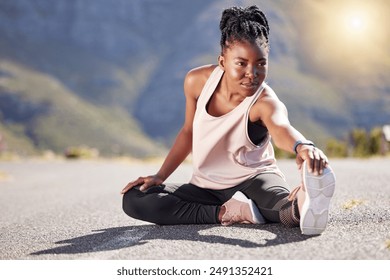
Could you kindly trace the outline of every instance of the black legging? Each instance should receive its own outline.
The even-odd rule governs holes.
[[[261,213],[268,221],[275,222],[280,222],[279,213],[280,208],[286,201],[289,194],[288,185],[279,175],[271,173],[265,173],[248,180],[234,187],[222,190],[214,190],[201,188],[192,184],[176,185],[164,185],[152,187],[144,192],[140,191],[138,187],[133,188],[123,195],[123,209],[126,214],[133,218],[162,225],[187,224],[213,224],[220,223],[218,220],[218,215],[221,205],[231,198],[235,192],[240,191],[255,202]]]

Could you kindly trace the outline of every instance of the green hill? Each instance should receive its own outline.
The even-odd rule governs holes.
[[[99,150],[104,155],[118,155],[125,154],[140,157],[149,155],[159,155],[163,150],[162,146],[155,143],[142,134],[137,124],[133,122],[126,112],[119,108],[97,106],[85,101],[68,89],[58,80],[50,76],[11,62],[2,60],[0,64],[1,77],[0,86],[1,131],[7,143],[9,149],[19,152],[31,153],[36,148],[43,150],[49,149],[58,152],[64,152],[68,147],[85,145]]]

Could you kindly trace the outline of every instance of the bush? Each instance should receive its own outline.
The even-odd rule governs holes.
[[[370,155],[369,144],[369,142],[367,134],[365,130],[357,128],[352,130],[351,134],[351,138],[353,149],[353,153],[351,154],[355,157],[366,157]]]
[[[97,149],[86,147],[88,146],[80,146],[76,147],[70,147],[66,149],[65,153],[64,153],[66,158],[72,159],[87,158],[96,158],[99,156],[99,152]]]
[[[384,153],[382,145],[388,145],[384,142],[382,128],[380,127],[374,127],[368,134],[365,130],[356,128],[357,129],[352,130],[351,135],[351,139],[353,151],[352,156],[357,157],[366,157],[375,155],[379,155]]]
[[[347,157],[348,155],[348,147],[346,143],[344,142],[342,142],[332,138],[333,139],[329,139],[326,144],[326,155],[329,157]]]
[[[368,145],[369,153],[373,155],[377,155],[381,153],[382,136],[383,132],[382,133],[382,128],[378,127],[376,127],[372,129],[369,136],[369,141]]]

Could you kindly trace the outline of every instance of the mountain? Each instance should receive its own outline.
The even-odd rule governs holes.
[[[357,1],[309,1],[235,1],[115,0],[56,0],[1,0],[0,5],[0,130],[10,148],[28,153],[32,151],[50,149],[60,153],[70,146],[86,145],[97,148],[104,154],[123,154],[142,157],[162,154],[172,141],[184,119],[183,79],[190,69],[203,64],[216,63],[219,52],[219,21],[222,10],[228,6],[257,4],[266,12],[271,27],[270,71],[267,81],[287,106],[291,122],[308,137],[322,144],[330,137],[344,139],[353,127],[369,128],[390,122],[390,84],[387,78],[390,69],[389,32],[385,27],[390,4],[384,0],[373,1],[370,5]],[[341,45],[348,33],[343,31],[339,17],[347,6],[365,9],[372,18],[381,21],[376,33],[368,30],[347,46]]]
[[[89,103],[64,86],[61,82],[51,76],[27,68],[23,65],[19,65],[13,62],[2,60],[0,64],[1,77],[0,86],[0,106],[2,123],[1,128],[5,138],[8,138],[7,145],[19,152],[30,154],[34,151],[34,147],[40,150],[53,150],[59,152],[65,151],[69,147],[87,145],[98,149],[104,155],[117,154],[115,155],[129,154],[139,157],[161,154],[164,150],[163,146],[155,143],[143,134],[138,126],[127,113],[120,108],[99,106]]]

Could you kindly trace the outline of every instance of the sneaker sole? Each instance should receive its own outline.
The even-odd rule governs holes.
[[[327,225],[328,221],[330,201],[335,191],[335,176],[331,168],[325,168],[322,174],[317,176],[308,172],[306,162],[304,162],[302,167],[303,171],[303,183],[305,190],[305,201],[302,207],[300,226],[303,235],[319,235],[324,231]]]

